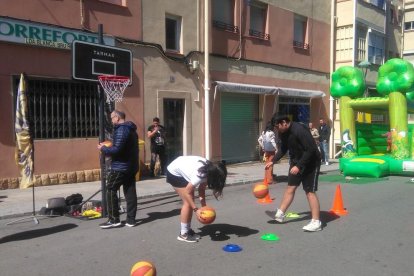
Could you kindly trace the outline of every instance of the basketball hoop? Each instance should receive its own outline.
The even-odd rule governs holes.
[[[123,94],[126,88],[130,83],[130,78],[122,76],[106,75],[100,75],[102,76],[98,76],[99,81],[106,94],[106,99],[107,103],[114,102],[114,101],[119,102],[121,102],[123,98]]]

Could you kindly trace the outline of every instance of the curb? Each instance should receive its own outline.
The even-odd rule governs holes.
[[[176,195],[175,191],[169,191],[167,192],[156,192],[143,195],[139,196],[138,194],[137,198],[139,200],[153,198],[163,196]],[[226,186],[250,185],[259,182],[263,180],[263,178],[256,178],[258,179],[246,180],[248,181],[241,180],[226,184]],[[24,217],[25,216],[29,216],[34,215],[32,211],[29,212],[19,213],[0,216],[0,220],[4,220],[8,219]],[[335,171],[339,171],[338,170],[333,168],[330,170],[324,170],[320,172],[326,173]],[[123,197],[120,202],[122,203],[126,201]],[[36,214],[38,214],[39,210],[38,211],[37,209]]]
[[[165,196],[173,195],[177,195],[175,191],[170,191],[168,192],[157,192],[144,195],[140,196],[137,196],[138,201],[139,200]],[[0,220],[4,220],[8,219],[24,217],[25,216],[29,216],[34,215],[32,211],[29,212],[19,213],[0,216]],[[233,186],[251,184],[263,180],[261,179],[256,179],[258,180],[240,181],[239,181],[227,184],[226,186]],[[120,203],[124,203],[126,199],[122,198],[120,202]],[[37,215],[39,211],[40,210],[36,210],[35,214]]]

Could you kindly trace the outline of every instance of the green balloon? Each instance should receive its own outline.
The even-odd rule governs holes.
[[[387,95],[391,92],[397,92],[405,93],[411,90],[414,83],[414,69],[413,65],[409,62],[405,60],[399,58],[395,58],[389,60],[379,68],[378,74],[377,89],[378,93],[383,95]]]
[[[350,66],[342,66],[335,71],[332,75],[332,84],[330,88],[331,93],[332,97],[338,98],[342,96],[348,96],[352,98],[358,97],[362,96],[365,90],[365,83],[362,71],[354,67]]]

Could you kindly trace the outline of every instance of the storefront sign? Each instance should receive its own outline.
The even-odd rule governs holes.
[[[99,43],[99,39],[97,34],[84,32],[63,28],[53,27],[45,24],[35,23],[18,20],[2,17],[0,17],[0,41],[4,41],[30,45],[63,49],[70,49],[73,41],[78,40],[93,43]],[[115,46],[115,40],[114,37],[104,36],[104,44],[110,46]]]

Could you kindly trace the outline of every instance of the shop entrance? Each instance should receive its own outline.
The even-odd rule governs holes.
[[[292,121],[294,121],[302,123],[306,125],[309,123],[310,117],[310,106],[309,99],[307,98],[301,98],[283,97],[279,97],[279,114],[285,114],[289,116]]]

